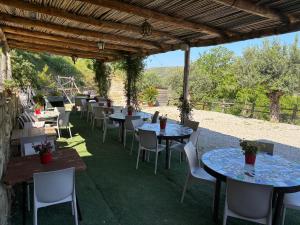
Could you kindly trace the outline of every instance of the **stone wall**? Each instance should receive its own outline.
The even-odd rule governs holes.
[[[0,179],[1,177],[0,184],[0,225],[7,225],[8,221],[9,212],[10,206],[10,201],[9,192],[7,188],[2,181],[3,174],[5,173],[5,169],[9,159],[11,151],[10,148],[10,137],[11,131],[14,126],[16,121],[16,117],[19,110],[19,105],[17,97],[15,96],[10,97],[6,96],[2,93],[0,93]]]

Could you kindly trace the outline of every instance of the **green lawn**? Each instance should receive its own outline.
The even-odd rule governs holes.
[[[178,157],[174,153],[170,171],[164,169],[164,154],[160,156],[157,175],[154,175],[154,164],[153,159],[149,162],[141,162],[139,170],[135,170],[136,156],[136,150],[133,155],[129,155],[129,145],[126,151],[118,140],[117,131],[112,130],[108,131],[106,143],[102,145],[100,129],[92,130],[89,124],[74,113],[71,118],[73,138],[68,140],[68,131],[62,132],[65,138],[60,139],[60,145],[72,147],[76,149],[82,157],[87,166],[87,170],[76,175],[76,187],[83,218],[81,225],[98,225],[102,224],[117,225],[213,225],[211,208],[212,202],[213,190],[212,186],[196,183],[191,185],[187,192],[184,203],[180,204],[180,197],[187,171],[187,166],[185,162],[180,165]],[[40,225],[65,225],[74,224],[70,205],[63,204],[46,208],[39,210],[39,216],[38,220]],[[12,209],[12,225],[21,224],[20,197],[20,187],[15,187],[16,195]],[[300,223],[300,212],[289,210],[287,214],[286,225],[295,225]],[[234,219],[228,219],[228,225],[249,225],[254,223],[245,222]],[[28,213],[27,224],[32,224],[32,214]],[[220,225],[222,220],[223,206],[220,210]],[[224,193],[222,199],[222,207],[224,203]]]

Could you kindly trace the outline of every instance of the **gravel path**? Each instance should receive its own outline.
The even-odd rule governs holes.
[[[239,139],[243,138],[248,139],[259,140],[274,143],[275,145],[274,154],[278,154],[290,160],[295,161],[300,163],[300,126],[281,123],[273,123],[261,120],[244,118],[222,113],[198,110],[193,110],[193,119],[200,122],[200,128],[201,136],[199,145],[203,150],[204,152],[214,148],[229,147],[235,147],[239,146]],[[179,114],[176,107],[166,106],[159,107],[147,107],[143,108],[143,111],[153,113],[157,110],[162,114],[167,114],[168,118],[175,120],[179,120]]]

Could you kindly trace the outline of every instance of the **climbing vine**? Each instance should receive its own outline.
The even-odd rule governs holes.
[[[95,81],[97,84],[98,89],[99,93],[100,96],[103,97],[107,98],[108,97],[108,93],[111,85],[111,77],[110,79],[111,70],[110,66],[103,62],[98,60],[95,60],[93,63],[93,69],[95,73]]]

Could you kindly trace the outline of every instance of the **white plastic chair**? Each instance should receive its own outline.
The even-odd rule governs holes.
[[[54,107],[54,111],[60,114],[64,114],[66,112],[65,107]]]
[[[185,151],[184,148],[186,144],[184,141],[183,143],[175,141],[174,143],[173,141],[170,147],[170,149],[169,166],[171,162],[171,158],[172,152],[179,152],[180,154],[180,164],[182,161],[182,153],[186,152]],[[191,141],[196,150],[197,156],[198,161],[199,161],[198,154],[198,142],[200,134],[200,131],[196,130],[191,135],[189,139],[189,141]]]
[[[197,130],[199,126],[199,122],[190,120],[186,118],[185,117],[183,124],[185,127],[189,127],[190,128],[194,130],[192,131],[197,131]]]
[[[300,192],[297,192],[293,193],[286,193],[284,197],[284,206],[282,220],[282,225],[284,225],[285,221],[286,209],[291,209],[300,210]]]
[[[139,147],[138,152],[136,165],[136,169],[138,169],[140,154],[143,150],[147,152],[148,150],[148,153],[153,152],[155,153],[155,168],[154,172],[156,175],[157,169],[158,153],[165,150],[165,146],[160,144],[158,144],[157,136],[155,131],[143,130],[139,129],[138,131],[139,139]]]
[[[138,128],[142,126],[144,123],[143,119],[137,119],[135,120],[131,120],[132,126],[134,130],[134,132],[132,140],[130,154],[132,154],[134,145],[134,140],[138,140],[137,141],[139,140],[138,133],[136,132]]]
[[[124,129],[124,142],[123,144],[125,149],[126,145],[126,139],[127,133],[132,133],[133,135],[133,139],[134,137],[135,129],[132,124],[132,120],[136,120],[142,118],[139,116],[125,116]]]
[[[86,99],[81,99],[81,117],[80,115],[81,119],[84,115],[86,111],[87,113],[87,103]]]
[[[33,173],[34,189],[34,213],[33,215],[34,225],[37,225],[38,209],[40,208],[62,203],[71,202],[72,212],[75,218],[75,224],[78,225],[78,220],[76,199],[75,184],[75,170],[73,167],[71,168],[56,171],[37,173]]]
[[[37,145],[45,142],[46,141],[50,142],[52,147],[52,151],[55,151],[56,149],[55,141],[54,139],[50,139],[45,135],[39,135],[41,136],[29,137],[22,137],[20,138],[21,154],[22,156],[26,156],[38,154],[39,153],[36,153],[33,147],[33,145]],[[30,183],[32,182],[27,182],[27,203],[28,211],[30,211]]]
[[[113,112],[116,113],[121,113],[123,108],[122,106],[113,106]]]
[[[103,107],[96,106],[96,108],[94,105],[93,110],[92,124],[92,128],[94,129],[95,121],[100,120],[102,123],[103,126],[104,121],[106,118],[106,117]]]
[[[93,119],[93,106],[97,106],[99,104],[96,102],[88,102],[87,105],[87,119],[88,123],[90,118],[91,123]]]
[[[65,128],[69,130],[70,139],[71,137],[72,139],[72,135],[70,126],[69,121],[70,114],[71,112],[69,111],[67,111],[63,114],[59,114],[58,118],[57,119],[57,124],[56,128],[58,132],[59,140],[61,136],[60,130],[62,129],[60,128]]]
[[[185,146],[184,149],[188,161],[189,169],[186,180],[183,190],[181,198],[181,202],[183,202],[184,198],[187,188],[188,184],[192,181],[196,181],[204,183],[213,184],[215,184],[216,179],[207,173],[204,169],[199,166],[199,162],[195,146],[193,144],[190,140]]]
[[[226,225],[227,219],[228,216],[245,220],[268,225],[272,225],[272,203],[273,187],[268,185],[249,183],[239,181],[227,178],[227,186],[225,206],[224,210],[223,225]]]
[[[102,127],[103,131],[102,138],[102,143],[104,143],[106,138],[107,130],[110,129],[114,129],[119,128],[118,124],[117,124],[112,121],[108,119],[110,118],[105,118],[103,122],[103,126]]]
[[[24,122],[23,127],[24,129],[35,128],[41,128],[45,127],[45,121],[40,121],[36,122]]]

